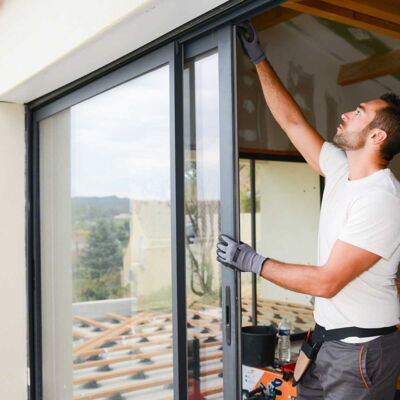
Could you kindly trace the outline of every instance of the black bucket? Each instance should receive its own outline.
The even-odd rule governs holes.
[[[247,326],[242,328],[242,364],[254,367],[265,367],[274,365],[275,348],[277,335],[276,329],[272,326]]]

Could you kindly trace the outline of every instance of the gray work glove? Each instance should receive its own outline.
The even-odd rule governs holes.
[[[238,36],[241,42],[243,50],[248,56],[255,65],[262,61],[266,59],[264,52],[261,48],[257,32],[253,26],[249,21],[246,21],[237,25]]]
[[[261,273],[263,263],[267,258],[255,252],[255,250],[250,246],[242,242],[238,242],[226,235],[223,234],[219,236],[219,241],[217,245],[217,261],[227,266],[233,267],[245,272],[252,272],[258,275]]]

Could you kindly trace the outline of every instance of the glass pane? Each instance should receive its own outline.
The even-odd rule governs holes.
[[[308,265],[317,265],[317,254],[318,226],[320,207],[320,192],[319,175],[315,172],[306,163],[298,162],[266,161],[256,161],[256,194],[260,207],[256,214],[256,238],[257,248],[260,253],[284,262]],[[290,320],[292,324],[292,334],[303,332],[314,325],[313,314],[313,300],[311,296],[287,290],[263,279],[258,279],[258,323],[265,325],[278,325],[282,317]]]
[[[41,248],[44,399],[151,399],[172,398],[171,253],[169,66],[164,66],[103,93],[40,122]]]
[[[185,204],[186,226],[186,251],[188,346],[188,366],[189,398],[194,400],[202,398],[209,399],[222,398],[222,366],[221,297],[221,273],[219,265],[216,261],[215,247],[220,227],[219,122],[218,54],[214,53],[198,58],[186,65],[184,78],[185,102]]]
[[[251,201],[252,197],[251,188],[251,183],[250,160],[240,159],[239,162],[240,204],[240,240],[250,245],[252,244],[252,205]],[[252,319],[252,274],[246,273],[241,274],[241,294],[242,298],[245,302],[246,307],[242,311],[242,326],[252,325]]]

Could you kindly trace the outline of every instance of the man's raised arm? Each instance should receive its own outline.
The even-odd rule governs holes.
[[[321,175],[323,175],[319,165],[319,156],[324,140],[321,136],[307,121],[304,117],[299,107],[292,97],[283,85],[279,78],[267,60],[263,51],[260,46],[257,33],[252,25],[248,22],[238,25],[238,34],[244,50],[255,65],[260,81],[265,99],[269,108],[275,119],[288,136],[292,143],[302,155],[310,166]]]

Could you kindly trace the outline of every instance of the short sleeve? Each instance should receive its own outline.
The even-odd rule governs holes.
[[[347,221],[338,238],[343,241],[361,248],[376,254],[385,259],[389,259],[400,244],[400,199],[389,193],[383,192],[373,192],[364,195],[356,199],[350,207]]]
[[[319,161],[320,168],[323,173],[325,177],[329,177],[334,174],[339,170],[343,168],[347,168],[348,166],[347,156],[346,156],[345,152],[333,144],[329,142],[324,142],[323,146],[322,146],[320,154]]]

